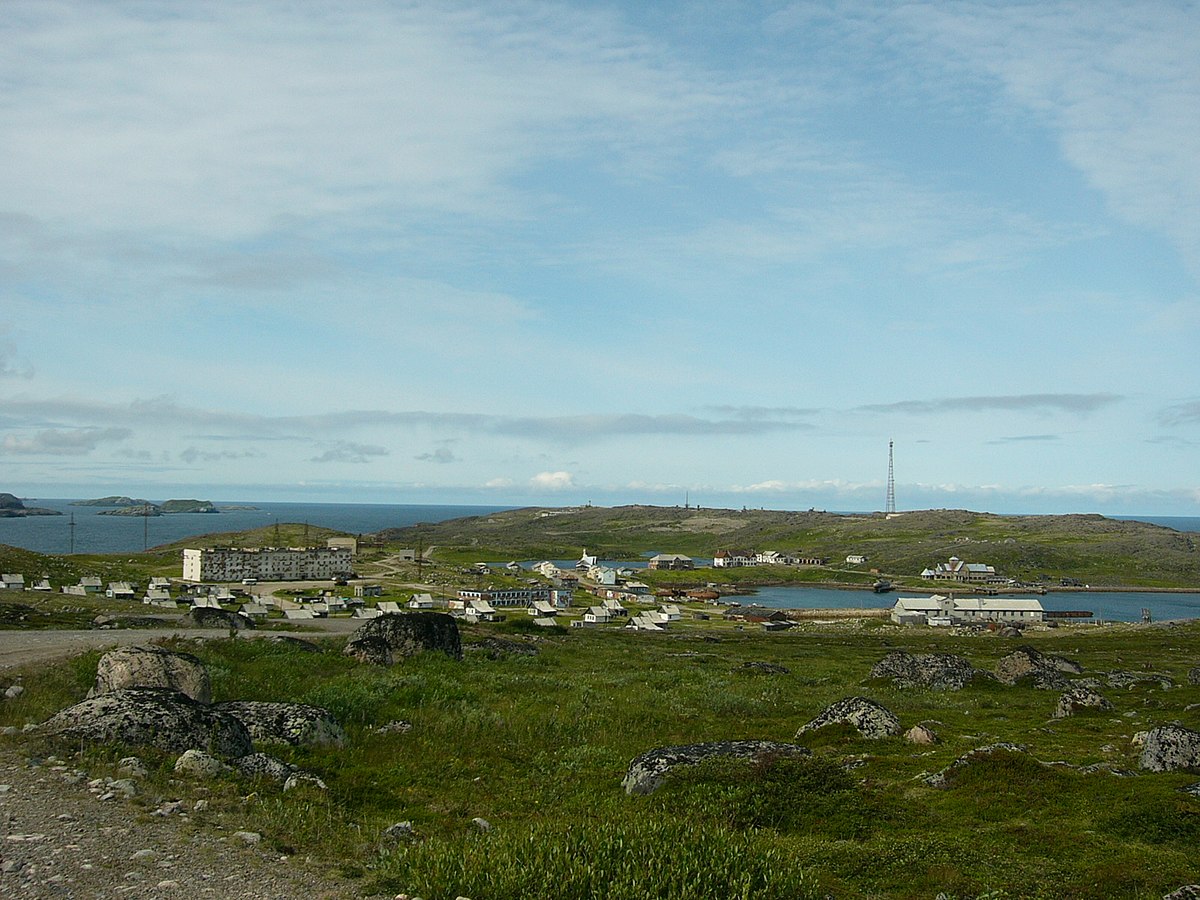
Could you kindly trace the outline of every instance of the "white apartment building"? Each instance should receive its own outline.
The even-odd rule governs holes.
[[[219,548],[185,549],[183,553],[183,580],[190,582],[226,582],[250,579],[261,581],[300,580],[323,580],[353,572],[351,553],[347,547],[313,547],[309,548]]]

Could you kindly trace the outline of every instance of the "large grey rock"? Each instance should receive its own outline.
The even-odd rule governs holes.
[[[1078,711],[1087,710],[1110,710],[1114,707],[1103,695],[1089,686],[1075,684],[1060,696],[1054,715],[1055,718],[1064,718],[1072,716]]]
[[[867,739],[878,739],[899,734],[901,730],[899,719],[890,711],[876,702],[862,697],[849,697],[835,702],[826,708],[822,713],[798,730],[797,736],[834,724],[849,724]]]
[[[810,750],[795,744],[761,740],[741,740],[712,742],[656,748],[639,755],[630,764],[622,784],[627,794],[649,794],[659,787],[669,772],[679,766],[694,765],[713,756],[726,756],[755,760],[770,756],[809,756]]]
[[[899,649],[890,653],[871,669],[870,678],[885,679],[902,688],[917,687],[939,690],[959,690],[969,685],[977,674],[977,670],[963,657],[945,653],[913,654]]]
[[[128,688],[90,698],[63,710],[37,728],[40,733],[96,743],[122,743],[133,746],[148,745],[179,752],[201,748],[220,757],[240,757],[252,751],[251,737],[245,726],[235,718],[196,701],[179,691],[157,688]]]
[[[218,758],[208,753],[194,749],[189,749],[179,756],[174,764],[173,771],[178,774],[205,779],[217,778],[231,771],[231,767]]]
[[[350,656],[363,663],[382,666],[391,666],[395,660],[387,640],[382,637],[376,636],[365,636],[350,639],[344,648],[344,654]]]
[[[262,777],[283,784],[297,772],[296,767],[264,753],[252,753],[237,759],[233,761],[233,767],[245,777]]]
[[[390,613],[366,621],[354,634],[345,651],[347,655],[361,656],[365,642],[372,654],[378,654],[378,641],[384,641],[392,659],[403,658],[425,651],[440,651],[455,659],[462,659],[463,654],[458,626],[454,618],[444,613],[430,612],[416,612],[405,614]]]
[[[1174,684],[1173,679],[1169,676],[1161,673],[1143,672],[1116,671],[1107,673],[1106,679],[1109,686],[1116,689],[1130,689],[1141,684],[1156,684],[1164,690],[1172,688]]]
[[[1191,884],[1182,886],[1163,896],[1162,900],[1200,900],[1200,884]]]
[[[179,691],[201,703],[211,703],[211,685],[208,672],[203,662],[191,654],[168,651],[162,648],[147,646],[120,647],[104,654],[99,660],[95,682],[88,696],[95,697],[118,690],[137,687],[164,688]]]
[[[319,707],[298,703],[255,701],[229,701],[214,705],[214,709],[231,715],[245,725],[254,741],[260,743],[284,743],[295,746],[343,746],[346,734],[329,711]]]
[[[1065,658],[1045,655],[1031,646],[1021,647],[999,660],[996,667],[996,677],[1005,684],[1014,685],[1028,679],[1035,688],[1046,690],[1066,690],[1071,684],[1066,674],[1081,674],[1082,668],[1072,661]]]
[[[1176,724],[1169,724],[1151,729],[1145,736],[1139,761],[1139,767],[1152,772],[1162,772],[1188,770],[1200,771],[1200,733]]]
[[[183,619],[198,627],[205,628],[214,628],[239,630],[256,628],[253,621],[248,615],[207,607],[192,607]]]

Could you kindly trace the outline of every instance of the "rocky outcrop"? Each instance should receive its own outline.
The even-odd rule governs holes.
[[[809,756],[810,750],[795,744],[761,740],[741,740],[712,742],[656,748],[639,755],[630,764],[622,784],[627,794],[641,795],[648,794],[660,787],[667,775],[676,767],[696,764],[713,756],[722,756],[756,760],[772,756]]]
[[[1027,748],[1023,745],[1006,742],[998,742],[974,749],[959,757],[946,768],[923,779],[927,785],[937,788],[945,788],[951,786],[954,774],[959,770],[976,762],[990,757],[997,754],[1027,754]]]
[[[127,688],[91,698],[60,711],[37,729],[39,733],[95,743],[122,743],[133,746],[148,745],[162,749],[181,752],[191,749],[203,749],[220,757],[240,757],[252,751],[251,737],[245,726],[235,718],[196,701],[182,692],[160,688]]]
[[[375,636],[351,638],[345,646],[344,654],[352,657],[362,663],[383,666],[392,666],[394,659],[389,643],[383,638]]]
[[[216,704],[213,709],[231,715],[245,726],[256,743],[280,743],[295,746],[343,746],[346,734],[327,709],[304,704],[258,701],[230,701]]]
[[[1082,667],[1068,659],[1045,655],[1031,646],[1021,647],[999,660],[996,667],[996,677],[1005,684],[1014,685],[1027,680],[1037,689],[1048,690],[1066,690],[1071,684],[1066,674],[1082,674]]]
[[[205,607],[192,607],[184,617],[184,621],[201,628],[218,628],[227,630],[231,629],[238,630],[255,628],[255,624],[249,616],[220,609]]]
[[[900,734],[901,728],[899,719],[890,711],[876,702],[862,697],[849,697],[835,702],[826,708],[822,713],[799,729],[796,736],[811,732],[830,725],[845,724],[852,726],[864,737],[871,739],[879,739]]]
[[[1182,886],[1163,896],[1162,900],[1200,900],[1200,884],[1191,884]]]
[[[939,739],[937,735],[929,726],[921,724],[916,724],[905,733],[904,737],[907,742],[922,746],[930,746],[938,743]]]
[[[755,675],[783,675],[790,674],[790,669],[780,664],[762,661],[747,661],[735,669],[735,673]]]
[[[1200,771],[1200,733],[1176,724],[1170,724],[1154,728],[1145,734],[1139,759],[1139,768],[1153,772],[1184,771]]]
[[[1080,711],[1092,710],[1105,711],[1113,709],[1113,705],[1102,695],[1090,686],[1075,684],[1060,696],[1054,715],[1055,718],[1064,718],[1072,716]]]
[[[204,779],[217,778],[233,770],[230,766],[211,754],[195,749],[188,749],[177,759],[172,770],[177,774]]]
[[[348,655],[375,660],[383,657],[376,642],[381,641],[386,646],[390,660],[384,664],[422,652],[431,651],[442,652],[454,659],[462,659],[462,646],[457,622],[448,614],[432,612],[417,612],[405,614],[390,613],[368,620],[357,630],[344,651]]]
[[[1174,684],[1173,679],[1169,676],[1161,673],[1117,671],[1107,673],[1106,678],[1108,685],[1115,689],[1130,689],[1136,686],[1146,684],[1155,684],[1165,690],[1172,688]]]
[[[99,660],[95,682],[88,696],[93,697],[129,688],[163,688],[181,692],[197,702],[208,704],[212,698],[209,674],[202,661],[190,654],[174,652],[157,647],[132,646],[119,648],[104,654]]]
[[[890,653],[872,668],[869,678],[889,680],[901,688],[919,687],[937,690],[959,690],[969,685],[978,673],[969,661],[962,657],[945,653],[913,654],[898,649]]]
[[[283,784],[297,772],[296,767],[264,753],[252,753],[237,759],[233,761],[233,767],[243,776],[253,778],[259,777]]]
[[[63,514],[59,511],[45,508],[26,507],[21,499],[10,493],[0,493],[0,518],[17,517],[50,516],[58,516]]]

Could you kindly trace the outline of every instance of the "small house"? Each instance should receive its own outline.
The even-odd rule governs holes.
[[[25,582],[23,574],[13,574],[5,573],[0,576],[0,589],[8,590],[23,591],[25,588]]]
[[[558,609],[554,604],[549,601],[535,601],[527,607],[527,613],[532,616],[539,617],[552,617],[557,615]]]
[[[407,608],[416,610],[427,609],[433,609],[435,605],[432,595],[428,593],[421,593],[413,596],[407,604]]]
[[[135,597],[135,592],[133,586],[128,582],[111,582],[105,592],[106,597],[113,599],[128,600],[133,600]]]
[[[376,598],[382,596],[383,589],[380,584],[356,584],[354,587],[354,596],[360,598]]]
[[[402,611],[399,602],[395,601],[382,601],[377,602],[376,607],[381,613],[399,613]]]
[[[593,606],[586,609],[583,618],[583,622],[594,624],[604,624],[611,621],[611,616],[608,610],[602,606]]]
[[[312,620],[316,618],[311,608],[296,608],[294,609],[287,609],[283,611],[286,619],[290,621],[295,621]]]

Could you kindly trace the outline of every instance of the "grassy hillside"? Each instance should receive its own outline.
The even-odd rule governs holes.
[[[886,625],[800,628],[782,635],[735,631],[722,623],[685,623],[666,635],[629,634],[616,629],[577,630],[536,641],[537,655],[468,652],[462,662],[427,653],[389,669],[358,665],[336,651],[314,654],[260,641],[218,640],[182,645],[209,663],[215,699],[297,700],[328,707],[349,730],[345,749],[270,749],[324,779],[329,792],[281,792],[278,786],[229,778],[199,785],[176,779],[172,754],[136,749],[152,770],[144,796],[210,800],[196,827],[258,831],[277,853],[314,857],[363,879],[364,892],[505,900],[850,898],[1160,897],[1200,871],[1200,800],[1179,790],[1197,780],[1185,773],[1115,777],[1108,770],[1136,770],[1135,732],[1174,720],[1200,728],[1200,686],[1188,684],[1187,672],[1200,661],[1200,627],[1081,627],[1027,635],[1019,641],[1074,660],[1092,678],[1114,670],[1163,672],[1176,686],[1103,687],[1115,710],[1053,719],[1058,693],[980,680],[960,692],[902,689],[868,678],[872,665],[893,649],[953,652],[988,670],[1018,643],[992,635],[962,636]],[[928,722],[942,742],[918,747],[899,737],[868,741],[841,727],[799,738],[814,751],[812,763],[705,767],[680,774],[654,795],[627,797],[619,783],[631,758],[656,746],[737,738],[789,740],[830,702],[854,694],[872,697],[898,714],[904,728]],[[95,653],[26,678],[24,695],[0,705],[0,725],[37,721],[85,694],[97,668]],[[963,769],[941,790],[922,780],[977,747],[998,741],[1025,745],[1029,753],[1003,753]],[[87,750],[89,772],[114,771],[127,747]],[[511,622],[466,630],[468,644],[498,635],[523,640]],[[397,821],[410,821],[422,840],[389,843],[382,831]],[[790,672],[770,675],[742,667],[748,661],[784,665]],[[398,719],[412,724],[409,730],[379,731]],[[471,823],[476,816],[491,824],[486,833]]]
[[[524,509],[387,531],[384,539],[409,546],[436,546],[440,555],[463,560],[578,557],[583,549],[611,558],[635,558],[645,552],[674,552],[707,557],[722,549],[788,550],[830,559],[830,570],[846,569],[845,557],[856,552],[870,558],[866,565],[894,578],[915,578],[922,569],[955,556],[967,561],[991,564],[1006,576],[1024,579],[1075,577],[1097,586],[1200,587],[1200,537],[1147,523],[1115,520],[1096,515],[1044,516],[1002,516],[958,510],[915,511],[889,519],[880,514],[844,515],[827,513],[630,506],[612,508]]]

